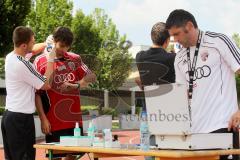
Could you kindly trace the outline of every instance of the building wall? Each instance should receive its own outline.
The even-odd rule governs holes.
[[[131,57],[135,59],[137,53],[142,50],[147,50],[151,47],[147,45],[135,45],[133,46],[130,48],[129,48],[128,52],[129,50],[129,53],[133,56]]]

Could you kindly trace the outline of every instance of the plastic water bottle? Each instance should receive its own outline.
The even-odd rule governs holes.
[[[104,143],[104,147],[109,148],[113,147],[112,146],[112,133],[110,129],[104,129],[103,131]]]
[[[89,122],[89,126],[87,132],[87,133],[91,140],[91,143],[93,143],[95,135],[93,123],[92,125],[92,121]]]
[[[94,132],[97,132],[98,130],[97,126],[96,115],[92,115],[92,122],[94,130]]]
[[[96,120],[95,119],[96,115],[95,117],[93,116],[91,121],[89,122],[89,126],[87,131],[88,135],[91,139],[91,143],[93,144],[95,136],[96,126]]]
[[[144,110],[141,114],[140,130],[140,147],[141,149],[146,151],[149,150],[150,146],[150,135],[147,122],[147,114]]]
[[[47,47],[46,45],[45,52],[50,53],[54,47],[54,40],[53,35],[49,35],[46,40],[46,42],[45,40]]]
[[[54,47],[55,47],[54,44],[48,43],[47,44],[47,45],[44,51],[44,52],[51,53]]]
[[[80,123],[76,122],[74,130],[74,136],[81,136],[81,129],[79,128],[79,124]]]

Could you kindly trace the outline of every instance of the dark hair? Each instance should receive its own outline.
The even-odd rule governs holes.
[[[19,26],[14,29],[12,39],[15,47],[19,47],[20,45],[26,43],[24,44],[28,44],[30,41],[32,36],[34,36],[34,35],[33,31],[29,28],[24,26]]]
[[[165,23],[161,22],[159,22],[155,24],[152,28],[151,33],[151,37],[152,41],[154,44],[162,46],[164,43],[170,36],[168,32],[168,30],[166,30],[165,25]]]
[[[186,11],[182,9],[177,9],[173,11],[172,11],[167,19],[166,24],[166,28],[169,29],[173,27],[173,26],[178,27],[184,26],[188,21],[192,22],[195,28],[199,28],[198,27],[197,23],[193,15],[187,11]]]
[[[55,42],[61,42],[68,46],[72,46],[71,45],[73,41],[73,34],[71,30],[69,28],[65,27],[59,27],[54,31],[53,36]]]

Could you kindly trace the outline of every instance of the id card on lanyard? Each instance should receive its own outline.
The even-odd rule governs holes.
[[[198,39],[196,46],[196,48],[194,54],[193,61],[191,64],[190,53],[190,47],[187,48],[187,60],[188,66],[189,82],[189,86],[188,95],[189,105],[188,105],[190,121],[190,126],[192,126],[191,121],[192,123],[192,118],[191,105],[193,90],[194,73],[195,73],[196,66],[199,50],[203,32],[199,30]]]

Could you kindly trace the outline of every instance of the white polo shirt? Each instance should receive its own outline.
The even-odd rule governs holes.
[[[22,57],[18,55],[16,55],[13,51],[6,56],[5,65],[5,78],[7,95],[6,100],[6,109],[13,112],[17,112],[21,113],[30,114],[35,112],[35,88],[39,89],[43,86],[46,79],[40,74],[36,71],[33,64]]]
[[[199,52],[194,75],[194,84],[193,92],[191,109],[192,115],[192,133],[208,133],[215,130],[228,127],[228,123],[232,115],[238,110],[237,97],[235,77],[235,73],[240,67],[240,50],[232,40],[232,39],[222,34],[211,32],[203,33],[203,37],[201,41]],[[175,62],[176,82],[188,85],[189,77],[188,72],[188,68],[186,48],[184,48],[178,52],[176,56]],[[192,63],[196,47],[190,47],[190,58]]]

